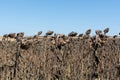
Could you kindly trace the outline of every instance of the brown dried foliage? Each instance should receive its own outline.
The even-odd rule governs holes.
[[[57,44],[59,43],[52,44],[52,39],[48,38],[44,37],[46,38],[39,39],[32,42],[27,49],[22,49],[21,46],[22,45],[15,41],[11,42],[12,41],[1,41],[0,44],[0,80],[119,80],[120,78],[120,38],[115,38],[117,39],[112,38],[108,38],[106,42],[99,41],[97,42],[93,42],[95,41],[91,39],[93,38],[86,39],[82,38],[76,38],[70,37],[69,42],[67,42],[63,45],[60,44],[62,43]]]

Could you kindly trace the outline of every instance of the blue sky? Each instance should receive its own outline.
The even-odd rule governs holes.
[[[6,33],[15,32],[25,32],[26,35],[33,35],[42,30],[44,33],[42,34],[45,34],[46,31],[51,30],[55,31],[57,33],[62,33],[66,34],[72,31],[75,31],[79,33],[84,33],[88,28],[92,29],[92,34],[94,34],[94,31],[98,29],[104,30],[104,28],[109,27],[110,29],[110,33],[109,31],[108,35],[112,35],[117,34],[120,32],[120,0],[0,0],[0,35],[2,35]]]

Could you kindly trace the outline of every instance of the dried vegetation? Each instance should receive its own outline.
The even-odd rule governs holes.
[[[104,31],[104,35],[101,31],[97,30],[95,36],[90,36],[91,30],[87,30],[85,34],[80,34],[80,35],[76,37],[77,33],[76,32],[72,32],[67,36],[60,34],[54,34],[54,36],[48,36],[53,34],[53,30],[46,33],[45,37],[39,38],[39,35],[43,34],[40,31],[36,37],[27,38],[23,37],[24,33],[22,32],[16,35],[12,33],[11,35],[9,34],[4,35],[2,41],[0,41],[0,80],[120,80],[120,38],[115,37],[111,38],[109,38],[106,34],[108,31],[108,29]],[[12,38],[16,38],[15,39],[14,41],[9,41],[8,37]]]

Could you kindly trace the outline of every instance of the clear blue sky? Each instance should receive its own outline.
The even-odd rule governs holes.
[[[21,31],[25,32],[26,35],[33,35],[42,30],[44,33],[49,30],[52,30],[56,32],[57,33],[64,33],[66,34],[70,32],[71,31],[75,31],[79,33],[83,33],[84,32],[88,29],[91,28],[93,32],[91,33],[94,34],[94,30],[99,29],[103,30],[104,28],[109,27],[110,29],[109,35],[111,35],[118,34],[120,31],[120,0],[0,0],[0,35],[2,35],[6,33],[15,32],[21,32]]]

